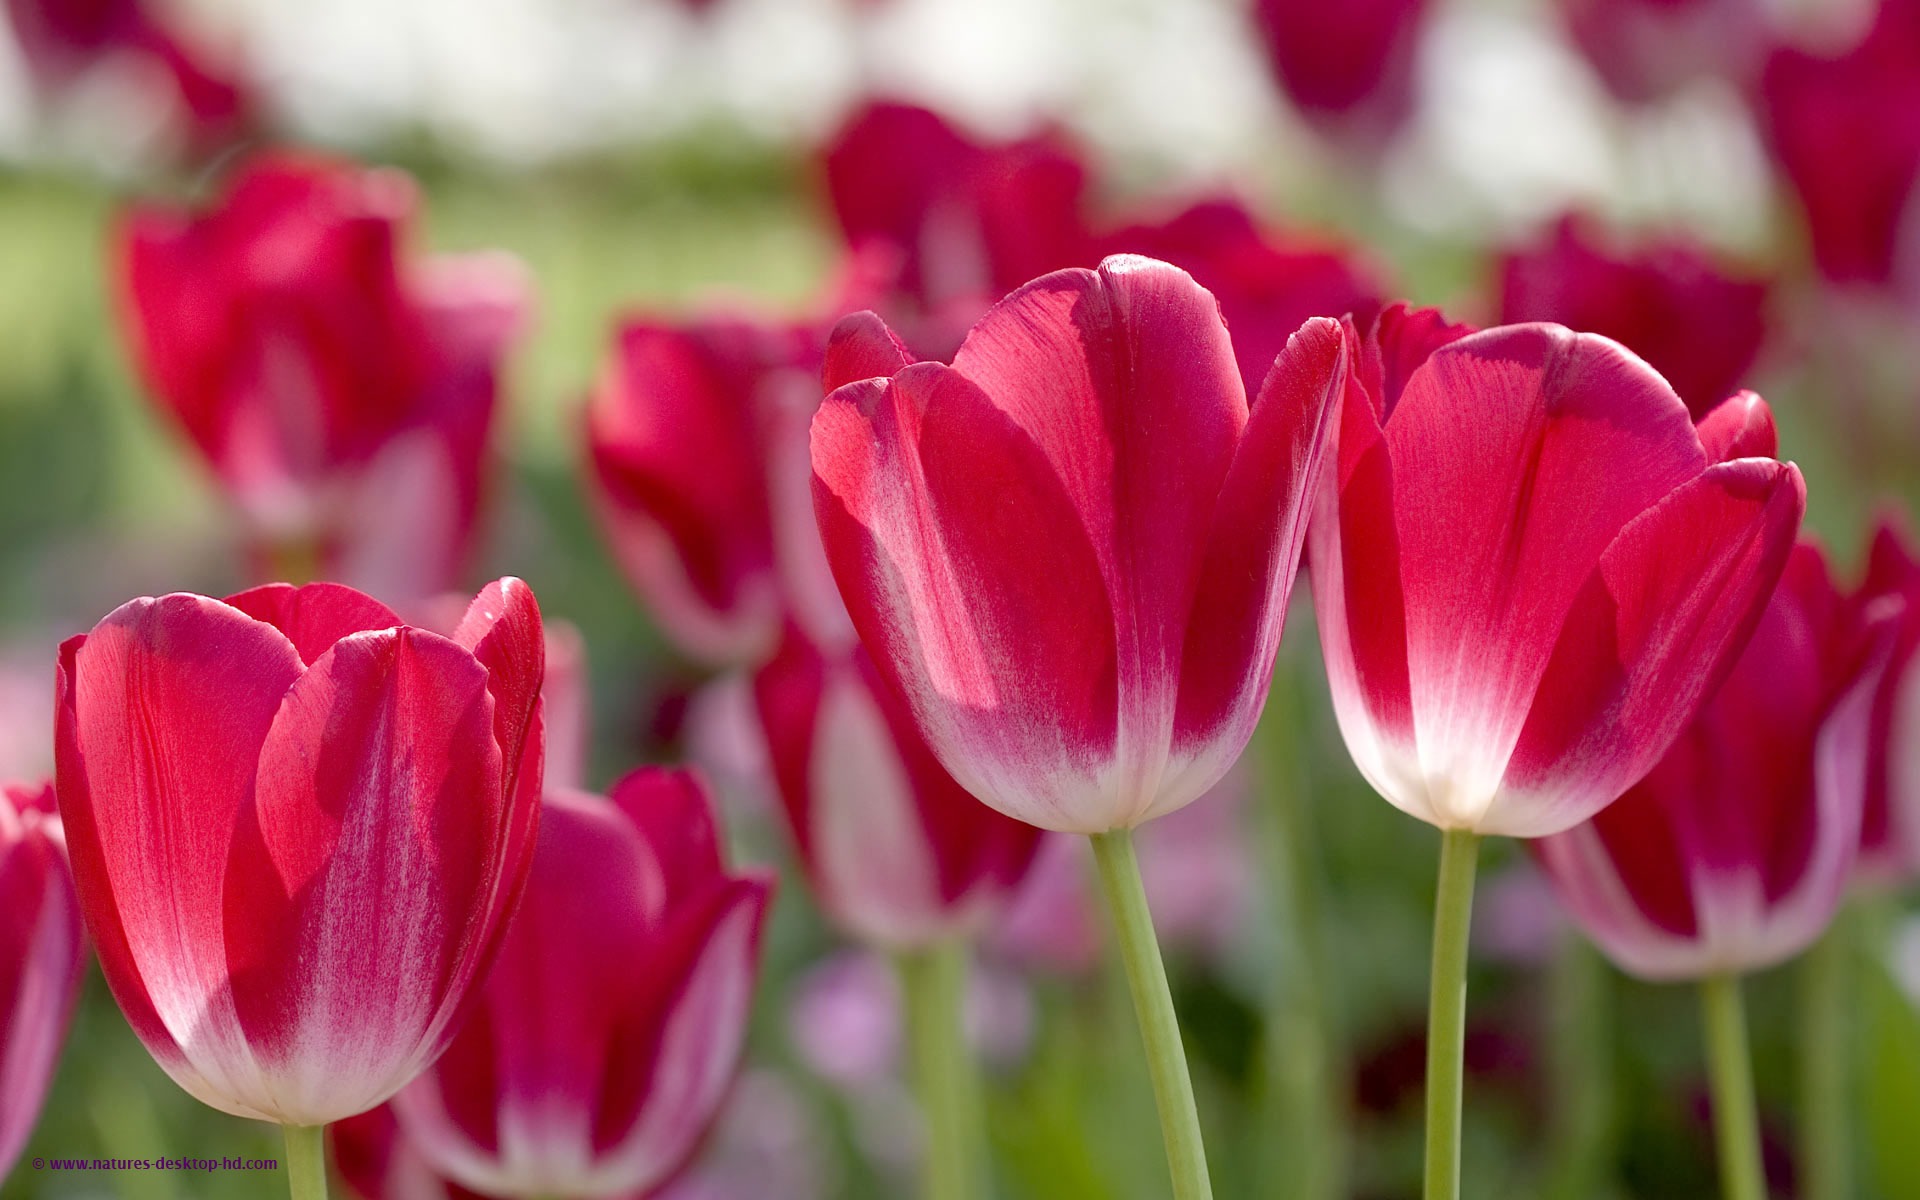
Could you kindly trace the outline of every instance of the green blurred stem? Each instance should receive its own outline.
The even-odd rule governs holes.
[[[925,1133],[924,1200],[978,1200],[987,1194],[978,1181],[985,1135],[980,1082],[964,1031],[964,1005],[968,968],[968,947],[963,939],[954,938],[925,949],[903,953],[898,960],[905,1002],[913,1081],[921,1111]]]
[[[324,1126],[283,1126],[287,1150],[287,1170],[292,1200],[327,1200],[327,1188],[324,1143]]]
[[[1848,1020],[1853,924],[1844,908],[1824,935],[1807,954],[1799,968],[1801,1126],[1799,1152],[1804,1175],[1803,1200],[1850,1200],[1853,1193],[1847,1097],[1851,1056]]]
[[[1549,1067],[1553,1108],[1550,1117],[1548,1166],[1544,1194],[1551,1200],[1590,1200],[1603,1181],[1612,1136],[1614,1100],[1610,1012],[1610,980],[1605,962],[1584,937],[1569,929],[1560,936],[1548,977]]]
[[[1766,1193],[1741,981],[1737,975],[1719,974],[1700,982],[1714,1116],[1724,1200],[1765,1200]]]
[[[1210,1200],[1212,1192],[1191,1078],[1166,972],[1153,927],[1130,831],[1117,830],[1091,836],[1096,862],[1117,935],[1146,1052],[1171,1173],[1175,1200]]]
[[[1479,836],[1471,831],[1454,829],[1443,832],[1435,913],[1428,1034],[1424,1200],[1459,1200],[1461,1139],[1468,951]]]

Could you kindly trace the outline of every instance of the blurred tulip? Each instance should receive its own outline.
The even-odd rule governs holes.
[[[82,979],[84,948],[81,921],[51,784],[36,787],[0,786],[0,1179],[7,1177],[36,1123],[69,1027]]]
[[[1413,114],[1419,42],[1428,11],[1428,0],[1353,0],[1335,5],[1318,0],[1253,0],[1253,19],[1275,79],[1303,114],[1317,125],[1372,144],[1385,140]]]
[[[589,409],[586,434],[591,473],[605,534],[620,564],[669,639],[694,658],[718,665],[752,664],[773,653],[789,614],[822,640],[846,640],[845,616],[824,565],[806,502],[806,427],[820,396],[818,338],[805,328],[732,317],[712,317],[679,326],[634,319],[622,327]]]
[[[1050,132],[1011,142],[977,141],[926,108],[876,101],[855,112],[825,148],[823,166],[828,194],[845,238],[857,250],[876,246],[899,255],[889,282],[913,312],[937,312],[956,301],[975,307],[974,316],[996,297],[1041,274],[1094,261],[1093,241],[1082,212],[1087,170],[1065,138]],[[945,358],[944,347],[923,347],[931,355]]]
[[[1335,470],[1328,470],[1310,544],[1314,598],[1338,722],[1354,762],[1377,791],[1397,807],[1442,829],[1533,838],[1565,830],[1591,817],[1649,771],[1731,667],[1786,562],[1805,503],[1799,470],[1775,461],[1771,418],[1760,398],[1743,392],[1694,425],[1668,383],[1615,342],[1541,323],[1474,332],[1398,305],[1322,357],[1320,369],[1347,388]]]
[[[1538,857],[1575,920],[1619,966],[1640,978],[1695,981],[1717,973],[1743,973],[1780,963],[1808,947],[1830,923],[1859,848],[1872,696],[1885,662],[1871,663],[1860,609],[1836,588],[1821,550],[1805,543],[1797,548],[1751,640],[1724,684],[1645,778],[1587,823],[1533,844]]]
[[[1648,104],[1667,98],[1696,80],[1718,78],[1743,86],[1751,81],[1768,51],[1769,17],[1763,0],[1557,0],[1572,41],[1616,99],[1629,104]]]
[[[502,356],[524,320],[528,290],[519,264],[501,255],[410,261],[402,243],[417,200],[410,180],[396,172],[292,156],[266,156],[246,165],[216,207],[200,215],[138,207],[123,222],[119,264],[123,321],[149,387],[207,461],[246,524],[262,576],[342,577],[404,607],[454,585],[467,556],[481,499]]]
[[[627,1196],[657,1187],[681,1169],[714,1119],[737,1069],[755,984],[761,928],[772,885],[765,877],[727,873],[706,788],[683,770],[642,769],[617,782],[608,799],[564,790],[548,793],[525,897],[478,1003],[442,1059],[393,1101],[403,1131],[437,1172],[486,1194],[533,1198]]]
[[[1697,420],[1735,392],[1758,356],[1767,331],[1768,284],[1759,279],[1728,274],[1715,265],[1699,247],[1683,239],[1654,241],[1622,254],[1606,245],[1595,228],[1578,217],[1567,216],[1536,243],[1505,253],[1500,266],[1500,319],[1503,324],[1545,320],[1614,339],[1642,357],[1670,383]]]
[[[827,374],[836,389],[813,421],[814,500],[829,559],[860,634],[883,676],[904,695],[936,756],[967,790],[1009,815],[1047,829],[1093,833],[1128,828],[1183,806],[1213,786],[1243,750],[1265,697],[1314,482],[1337,410],[1340,382],[1318,367],[1339,352],[1339,325],[1313,323],[1290,343],[1251,412],[1216,301],[1181,270],[1149,259],[1116,255],[1095,271],[1059,271],[1019,289],[980,320],[949,366],[911,363],[872,313],[848,319],[837,336],[844,362],[863,357],[868,366]]]
[[[821,1200],[831,1191],[822,1180],[831,1173],[823,1160],[831,1138],[821,1127],[820,1114],[781,1076],[767,1069],[748,1069],[743,1075],[709,1142],[696,1164],[649,1200]]]
[[[822,653],[795,630],[754,681],[755,698],[788,822],[816,895],[829,915],[851,935],[882,948],[909,949],[976,932],[1019,884],[1034,856],[1041,831],[983,805],[954,781],[928,747],[904,707],[889,691],[863,650],[845,656]]]
[[[1231,198],[1199,202],[1164,221],[1124,227],[1103,239],[1109,252],[1138,254],[1166,261],[1189,272],[1197,283],[1214,294],[1231,334],[1247,395],[1255,397],[1290,336],[1312,316],[1336,317],[1376,310],[1378,290],[1352,253],[1341,247],[1285,237],[1260,227],[1245,207]]]
[[[1880,0],[1876,16],[1862,39],[1840,53],[1824,54],[1787,46],[1774,50],[1765,67],[1760,90],[1760,117],[1773,153],[1798,197],[1817,267],[1836,283],[1894,287],[1912,296],[1920,296],[1920,201],[1916,201],[1915,177],[1920,177],[1920,0]]]
[[[334,1167],[351,1192],[364,1200],[484,1200],[480,1194],[440,1177],[400,1129],[389,1103],[335,1123],[328,1129]]]
[[[1920,874],[1920,557],[1903,522],[1889,513],[1880,520],[1873,533],[1863,596],[1896,598],[1900,605],[1890,661],[1874,701],[1867,747],[1866,799],[1862,831],[1862,866],[1865,874],[1880,882],[1906,882]]]
[[[540,613],[525,583],[506,578],[483,589],[451,638],[405,626],[379,602],[338,584],[270,585],[218,601],[185,593],[131,601],[61,648],[56,780],[83,913],[116,1000],[155,1060],[191,1095],[220,1110],[292,1126],[318,1126],[377,1105],[432,1062],[451,1039],[469,995],[491,961],[526,876],[537,818],[543,741],[539,702],[543,660]]]

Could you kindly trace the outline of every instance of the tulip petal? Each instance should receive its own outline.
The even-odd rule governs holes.
[[[226,941],[234,1001],[263,1074],[261,1109],[287,1124],[321,1124],[364,1110],[390,1096],[440,1051],[454,1000],[464,995],[474,959],[490,940],[490,902],[501,872],[499,830],[509,823],[488,673],[463,647],[429,632],[404,628],[351,635],[325,653],[288,693],[260,751],[256,799],[235,839],[225,897]]]
[[[1407,658],[1420,776],[1428,781],[1426,802],[1443,827],[1476,827],[1496,793],[1570,605],[1614,537],[1628,522],[1700,472],[1706,461],[1684,406],[1659,376],[1612,341],[1545,324],[1490,329],[1441,347],[1413,374],[1383,429],[1393,466],[1393,505],[1407,607]],[[1462,419],[1462,396],[1473,396],[1472,419]]]
[[[1748,639],[1789,557],[1805,503],[1804,483],[1795,467],[1766,460],[1742,459],[1713,466],[1626,526],[1594,567],[1567,615],[1507,768],[1501,798],[1478,825],[1480,832],[1533,838],[1571,827],[1599,811],[1649,771],[1729,670]]]
[[[909,704],[937,754],[969,791],[1009,815],[1046,827],[1074,825],[1100,791],[1093,777],[1109,761],[1116,734],[1117,688],[1113,614],[1086,528],[1036,442],[958,371],[936,363],[920,363],[885,381],[856,382],[829,396],[814,420],[812,439],[815,508],[831,567],[862,639]]]
[[[1740,391],[1718,404],[1699,421],[1698,432],[1704,449],[1712,462],[1722,462],[1740,458],[1775,458],[1778,453],[1778,439],[1770,408],[1760,396],[1750,391]]]
[[[660,881],[659,902],[648,909],[656,916],[720,875],[723,869],[719,835],[709,790],[698,774],[686,769],[647,767],[632,771],[614,784],[607,797],[630,820],[654,858],[654,876]]]
[[[43,799],[37,794],[9,787],[0,796],[0,1179],[12,1168],[39,1117],[68,1029],[82,976],[84,945],[81,919],[69,871],[55,838],[36,812]],[[51,801],[52,788],[46,787],[45,801]]]
[[[261,586],[227,597],[225,603],[280,630],[292,641],[304,664],[310,665],[336,642],[352,633],[390,628],[401,624],[401,619],[384,604],[352,588],[335,583],[321,582],[300,586],[278,583]]]
[[[825,392],[829,393],[846,384],[874,378],[889,378],[915,361],[915,356],[878,315],[870,311],[861,311],[842,318],[831,332],[826,350],[822,378]]]

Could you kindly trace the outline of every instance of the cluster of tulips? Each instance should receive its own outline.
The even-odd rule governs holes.
[[[1364,254],[1267,226],[1234,198],[1092,218],[1086,166],[1063,136],[978,140],[923,108],[877,101],[855,113],[821,157],[846,256],[833,285],[795,317],[730,308],[622,320],[584,411],[580,470],[609,553],[676,652],[729,681],[815,902],[841,934],[900,960],[928,1200],[977,1200],[991,1192],[962,1003],[970,949],[1001,922],[1050,844],[1085,837],[1130,989],[1177,1200],[1212,1197],[1203,1123],[1134,840],[1190,805],[1214,804],[1260,722],[1302,565],[1337,725],[1359,774],[1391,805],[1440,831],[1426,1058],[1426,1200],[1460,1197],[1469,936],[1480,840],[1523,839],[1572,920],[1625,972],[1700,986],[1720,1171],[1728,1200],[1767,1196],[1739,980],[1814,946],[1850,893],[1920,872],[1920,552],[1891,512],[1870,532],[1864,577],[1844,579],[1801,528],[1808,493],[1762,397],[1739,387],[1763,347],[1769,287],[1680,242],[1620,250],[1579,214],[1501,258],[1499,322],[1477,329],[1390,297]],[[730,865],[717,780],[692,767],[645,765],[590,791],[584,675],[593,650],[512,576],[453,600],[484,522],[507,356],[529,326],[533,280],[507,255],[423,256],[409,240],[418,193],[403,173],[274,150],[245,156],[204,204],[131,206],[110,236],[118,317],[144,386],[227,498],[252,588],[219,599],[185,592],[129,600],[58,650],[52,780],[0,783],[0,1172],[21,1155],[52,1076],[91,950],[128,1024],[167,1075],[205,1105],[283,1127],[293,1197],[324,1197],[333,1173],[366,1199],[668,1195],[728,1102],[753,1008],[773,875]],[[1920,3],[1887,0],[1852,60],[1723,44],[1722,65],[1764,75],[1779,161],[1800,188],[1818,267],[1833,281],[1897,291],[1906,262],[1897,216],[1862,234],[1861,186],[1826,192],[1816,105],[1837,70],[1884,100],[1920,77]],[[1296,58],[1302,21],[1343,19],[1347,5],[1258,5],[1279,72],[1306,111],[1373,134],[1403,119],[1416,4],[1384,6],[1358,57]],[[1662,5],[1570,5],[1597,61]],[[1815,1180],[1845,1177],[1844,1153],[1816,1136]],[[1668,84],[1626,74],[1623,95]]]

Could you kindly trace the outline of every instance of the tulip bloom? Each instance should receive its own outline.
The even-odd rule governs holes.
[[[409,1141],[436,1173],[488,1195],[585,1197],[644,1195],[680,1170],[714,1120],[739,1062],[756,976],[761,926],[772,888],[769,879],[726,871],[706,788],[688,772],[645,768],[617,782],[607,799],[560,789],[547,795],[526,896],[473,1012],[439,1063],[396,1097],[393,1108]]]
[[[77,1000],[85,958],[81,921],[51,785],[37,788],[9,785],[0,789],[0,1180],[10,1171],[37,1121]]]
[[[1536,853],[1573,916],[1618,966],[1652,980],[1697,980],[1718,972],[1747,972],[1780,963],[1804,950],[1825,928],[1842,896],[1858,848],[1873,692],[1881,672],[1870,668],[1857,607],[1840,594],[1817,547],[1799,546],[1748,645],[1726,682],[1646,777],[1587,823],[1534,843]]]
[[[1623,253],[1607,246],[1594,227],[1569,215],[1536,243],[1507,253],[1500,266],[1501,322],[1550,321],[1617,340],[1662,374],[1698,420],[1738,388],[1760,352],[1767,330],[1768,286],[1764,280],[1727,274],[1694,245],[1680,238],[1653,242]]]
[[[221,600],[183,594],[132,600],[62,647],[58,678],[57,787],[83,913],[114,997],[155,1060],[185,1091],[221,1111],[293,1126],[316,1126],[371,1109],[438,1057],[492,959],[526,876],[538,814],[543,740],[539,702],[543,660],[540,612],[524,582],[504,578],[480,593],[450,638],[404,625],[382,604],[338,584],[270,585]]]
[[[1742,87],[1751,82],[1769,46],[1768,12],[1759,0],[1559,0],[1558,5],[1571,39],[1615,98],[1632,105],[1662,101],[1696,80],[1718,77]]]
[[[1365,142],[1383,141],[1413,114],[1415,69],[1428,0],[1354,0],[1334,5],[1316,0],[1254,0],[1253,19],[1275,80],[1304,115],[1323,128],[1356,134]]]
[[[785,811],[812,884],[826,911],[852,935],[882,947],[908,949],[971,933],[990,917],[1024,877],[1038,844],[1041,831],[988,808],[963,789],[941,765],[863,650],[845,656],[822,653],[795,631],[754,680],[755,697]]]
[[[215,208],[198,215],[141,206],[124,221],[118,263],[124,325],[149,388],[207,462],[245,524],[262,575],[344,577],[404,606],[449,588],[460,574],[476,523],[504,351],[524,319],[526,288],[518,264],[499,255],[412,261],[403,248],[416,200],[411,183],[401,174],[312,159],[265,156],[245,166]]]
[[[616,558],[665,634],[686,654],[715,665],[755,663],[774,653],[789,614],[820,638],[844,640],[845,618],[823,561],[806,503],[806,427],[819,399],[820,342],[803,326],[777,326],[744,318],[710,317],[680,326],[635,319],[622,326],[589,408],[586,433],[590,472],[603,529]]]
[[[1890,516],[1882,519],[1874,531],[1863,593],[1869,598],[1892,597],[1900,602],[1893,645],[1885,675],[1875,697],[1867,746],[1865,811],[1862,830],[1862,865],[1865,873],[1882,883],[1908,880],[1920,871],[1920,558],[1903,523]]]

